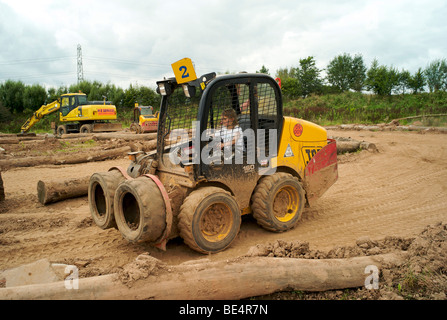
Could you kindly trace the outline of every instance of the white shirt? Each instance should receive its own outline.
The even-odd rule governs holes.
[[[244,150],[243,137],[243,133],[241,128],[237,125],[232,129],[229,129],[223,126],[219,132],[218,130],[218,134],[221,138],[223,143],[231,143],[234,137],[238,137],[235,143],[235,150],[239,151],[243,151]]]

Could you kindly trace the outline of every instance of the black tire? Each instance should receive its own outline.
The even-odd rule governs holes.
[[[228,192],[223,189],[216,187],[204,187],[191,192],[186,198],[180,209],[179,218],[179,227],[180,235],[188,246],[194,250],[203,253],[213,253],[221,251],[227,248],[233,241],[236,237],[239,231],[241,222],[241,215],[239,207],[233,196]]]
[[[267,176],[260,181],[256,187],[253,195],[251,207],[253,212],[253,216],[262,227],[268,230],[276,232],[281,232],[286,231],[294,227],[298,222],[303,212],[305,201],[305,193],[298,179],[290,174],[286,173],[276,173],[270,176]]]
[[[88,197],[90,210],[93,220],[97,226],[103,229],[113,228],[117,228],[114,216],[114,199],[115,191],[119,184],[125,179],[121,173],[117,170],[113,170],[105,173],[95,173],[90,178],[88,190]]]
[[[114,202],[115,220],[118,227],[124,238],[131,242],[144,241],[151,242],[155,242],[161,238],[166,228],[166,208],[162,194],[155,182],[147,177],[140,177],[136,179],[123,181],[118,187],[115,192]]]
[[[85,124],[80,127],[80,133],[91,133],[93,130],[92,125],[90,124]]]
[[[67,129],[66,125],[59,125],[57,128],[57,135],[61,136],[62,135],[67,133]]]

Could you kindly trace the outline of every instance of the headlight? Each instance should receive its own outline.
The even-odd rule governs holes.
[[[161,95],[166,95],[166,90],[165,85],[164,83],[160,83],[159,86],[159,91]]]
[[[195,87],[187,85],[188,84],[183,84],[182,86],[184,93],[186,97],[190,98],[195,96]]]

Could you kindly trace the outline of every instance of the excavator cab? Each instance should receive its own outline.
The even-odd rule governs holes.
[[[80,94],[67,94],[61,95],[61,105],[60,110],[61,114],[65,117],[66,116],[73,110],[79,106],[86,105],[88,104],[87,97],[87,96],[88,95],[79,93]]]

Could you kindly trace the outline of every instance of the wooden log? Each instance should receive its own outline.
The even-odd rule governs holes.
[[[128,145],[123,147],[108,150],[98,151],[93,154],[87,153],[75,154],[60,156],[62,155],[54,156],[42,156],[22,158],[6,159],[0,159],[0,170],[6,170],[11,168],[20,167],[29,167],[41,165],[50,165],[73,164],[96,161],[101,161],[127,155],[127,152],[130,152],[131,149]]]
[[[339,138],[341,139],[336,139],[337,141],[337,154],[342,154],[348,152],[355,152],[359,150],[366,150],[374,152],[378,151],[377,150],[377,146],[373,143],[368,142],[364,141],[359,141],[349,138]]]
[[[220,300],[241,299],[285,290],[320,291],[360,287],[364,286],[371,273],[366,267],[375,266],[380,273],[382,268],[392,265],[402,265],[405,261],[405,255],[397,253],[367,256],[343,259],[307,259],[256,257],[240,257],[230,260],[211,262],[196,261],[169,266],[148,255],[140,255],[135,263],[123,268],[121,273],[80,279],[75,284],[73,280],[0,289],[0,300],[17,300],[56,299],[90,299],[125,299],[140,300],[144,299],[167,300]]]
[[[108,133],[109,134],[101,134],[95,135],[94,134],[93,139],[100,140],[121,139],[128,141],[136,141],[134,140],[143,141],[152,140],[156,139],[157,134],[155,133],[137,134],[133,133],[121,134],[116,134],[116,135]]]
[[[69,179],[65,180],[53,180],[47,181],[39,180],[37,184],[37,193],[38,199],[41,204],[47,204],[57,202],[63,200],[87,195],[90,176],[85,176],[87,177]]]
[[[65,156],[63,158],[55,156],[53,164],[74,164],[88,162],[96,161],[100,161],[121,156],[126,156],[128,151],[129,153],[131,149],[130,146],[125,146],[123,147],[100,151],[93,154],[88,153],[82,154],[77,155]]]
[[[86,137],[98,140],[123,139],[126,140],[151,140],[156,139],[158,133],[150,133],[140,134],[121,132],[110,132],[108,133],[75,133],[65,134],[61,135],[60,139],[69,139],[84,138]]]
[[[18,136],[18,139],[21,141],[39,140],[44,140],[46,139],[45,135],[38,135],[34,136]]]
[[[360,141],[337,141],[337,154],[342,154],[348,152],[354,152],[358,150],[360,146]]]
[[[17,144],[21,141],[20,140],[16,138],[12,138],[8,139],[3,138],[1,139],[0,140],[0,145],[9,144]]]

